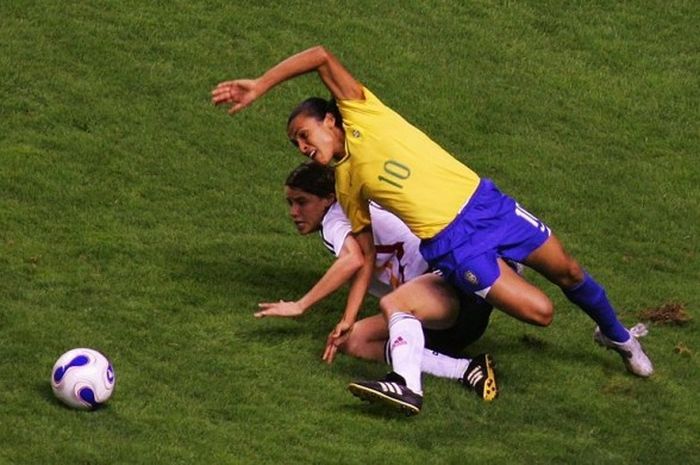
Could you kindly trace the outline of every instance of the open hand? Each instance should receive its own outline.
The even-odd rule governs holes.
[[[279,302],[271,303],[258,303],[260,310],[253,315],[257,318],[268,317],[268,316],[279,317],[297,317],[303,314],[303,310],[297,302],[279,300]]]
[[[219,83],[211,93],[212,97],[212,103],[215,105],[230,105],[229,114],[233,114],[241,110],[249,105],[260,96],[258,81],[249,79],[239,79],[241,80],[226,81]]]

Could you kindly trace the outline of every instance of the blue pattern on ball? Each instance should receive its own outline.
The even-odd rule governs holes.
[[[67,365],[57,368],[54,373],[53,378],[55,383],[59,383],[63,378],[68,370],[73,367],[77,367],[85,365],[89,363],[89,358],[84,355],[79,355],[71,360]]]
[[[88,387],[84,387],[80,389],[79,394],[80,399],[94,407],[98,405],[98,403],[95,399],[95,395],[92,389]]]

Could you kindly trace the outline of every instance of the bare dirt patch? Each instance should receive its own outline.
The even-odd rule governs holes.
[[[691,321],[691,317],[686,310],[684,305],[680,303],[673,302],[669,303],[666,303],[658,307],[645,309],[640,314],[642,319],[658,324],[667,325],[684,325]]]

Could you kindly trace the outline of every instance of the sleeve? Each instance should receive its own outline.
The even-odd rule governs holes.
[[[352,233],[359,233],[371,224],[371,219],[369,209],[369,204],[365,200],[360,202],[348,203],[347,205],[343,204],[343,210],[345,210],[349,219],[349,223]]]
[[[321,224],[321,236],[324,244],[336,257],[340,255],[345,240],[352,230],[350,223],[347,217],[343,212],[339,204],[337,202],[333,204],[324,217]]]
[[[363,177],[352,170],[356,169],[353,165],[349,165],[347,162],[336,166],[335,173],[335,183],[336,197],[345,216],[349,222],[353,233],[358,233],[371,224],[368,201],[363,195],[361,179]],[[353,187],[353,178],[356,178],[354,183]]]
[[[351,123],[359,123],[364,117],[374,115],[381,112],[384,107],[383,103],[365,87],[363,87],[363,93],[365,98],[361,100],[341,100],[337,101],[338,108],[340,112],[344,122]]]

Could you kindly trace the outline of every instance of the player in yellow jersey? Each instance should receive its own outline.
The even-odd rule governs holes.
[[[272,67],[256,79],[242,79],[222,82],[211,93],[215,105],[230,105],[230,113],[237,113],[279,83],[314,70],[332,95],[334,100],[310,99],[296,107],[288,119],[287,135],[303,154],[319,164],[335,166],[337,197],[349,219],[365,259],[352,284],[343,317],[331,334],[329,345],[346,333],[354,323],[371,278],[374,256],[368,203],[374,201],[401,218],[422,241],[421,252],[428,263],[442,271],[446,279],[463,291],[476,293],[501,310],[525,322],[546,326],[552,322],[553,304],[544,293],[521,277],[505,264],[505,258],[526,264],[561,288],[569,300],[585,311],[598,324],[593,336],[597,342],[619,352],[629,372],[645,378],[651,375],[654,368],[636,338],[619,322],[603,288],[564,249],[560,242],[547,226],[498,189],[490,180],[481,178],[383,103],[357,81],[331,53],[319,45],[292,56]],[[407,399],[421,398],[420,359],[424,343],[420,323],[412,313],[395,308],[384,311],[389,329],[393,371],[386,380],[351,383],[348,389],[361,398],[384,401],[405,410]]]

